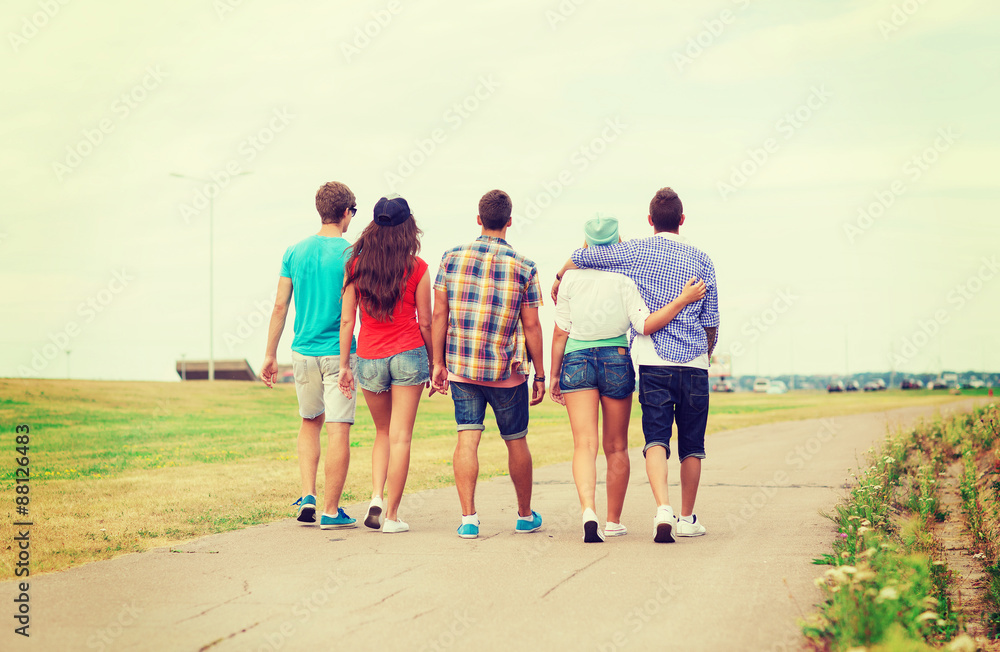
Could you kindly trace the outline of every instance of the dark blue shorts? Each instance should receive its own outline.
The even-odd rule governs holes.
[[[627,349],[620,347],[599,347],[574,351],[565,355],[559,382],[560,390],[564,394],[596,388],[600,395],[615,399],[622,399],[631,395],[635,389],[635,377],[634,368]]]
[[[505,440],[515,440],[525,437],[527,433],[529,400],[526,382],[511,388],[497,388],[462,382],[449,382],[452,394],[458,431],[469,430],[484,430],[485,411],[487,404],[492,408],[501,437]]]
[[[678,434],[678,451],[681,462],[688,457],[705,458],[704,442],[709,408],[709,387],[707,370],[688,367],[640,365],[639,374],[639,400],[642,407],[642,425],[646,443],[642,453],[655,446],[664,446],[669,459],[672,424],[676,419]]]

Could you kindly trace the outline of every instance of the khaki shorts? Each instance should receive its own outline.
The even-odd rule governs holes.
[[[299,406],[300,416],[305,419],[313,419],[325,413],[327,423],[354,423],[357,391],[349,400],[339,390],[339,376],[340,360],[339,356],[305,356],[293,351],[292,362],[295,385]],[[357,362],[356,355],[352,354],[350,358],[352,372],[356,375]]]

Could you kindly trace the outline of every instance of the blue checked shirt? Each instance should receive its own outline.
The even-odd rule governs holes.
[[[678,297],[688,280],[694,277],[704,281],[706,285],[706,295],[702,300],[688,304],[667,326],[651,335],[657,353],[663,360],[680,363],[687,363],[709,352],[705,328],[719,328],[718,298],[714,266],[708,255],[674,234],[657,234],[652,237],[628,241],[608,246],[597,246],[576,250],[571,257],[577,267],[617,272],[632,278],[638,286],[642,298],[651,312],[659,309]],[[630,341],[638,334],[631,328]]]

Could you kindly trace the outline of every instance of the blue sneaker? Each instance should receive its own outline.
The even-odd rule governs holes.
[[[518,518],[515,530],[518,533],[528,533],[540,530],[542,523],[542,517],[533,510],[532,511],[532,520],[528,521]]]
[[[336,517],[332,517],[325,514],[321,514],[320,525],[320,529],[343,529],[356,527],[356,519],[349,517],[342,508],[338,508],[338,513]]]
[[[309,523],[314,523],[316,510],[316,498],[312,495],[301,496],[296,502],[292,503],[293,506],[298,505],[299,507],[297,518],[298,522]]]
[[[479,525],[475,524],[463,524],[458,528],[457,532],[460,537],[466,539],[474,539],[478,537],[479,531]]]

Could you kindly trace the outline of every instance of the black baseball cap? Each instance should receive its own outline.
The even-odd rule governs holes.
[[[374,208],[374,222],[382,226],[395,226],[401,224],[411,217],[411,212],[406,200],[397,194],[393,194],[379,199]]]

